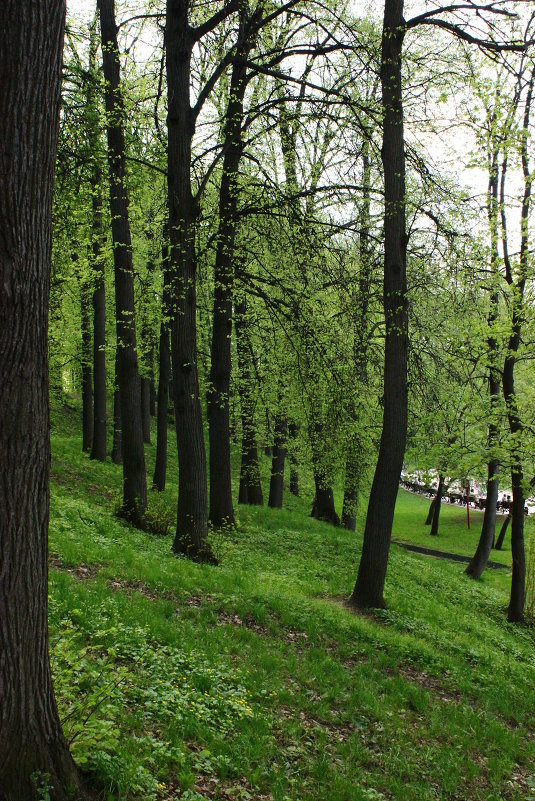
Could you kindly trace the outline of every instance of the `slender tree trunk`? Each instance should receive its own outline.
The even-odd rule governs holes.
[[[499,357],[499,345],[494,329],[499,313],[499,290],[498,283],[500,279],[499,266],[498,233],[498,145],[496,145],[490,168],[487,210],[489,222],[491,246],[491,276],[492,286],[488,319],[489,333],[488,339],[489,375],[490,421],[488,431],[488,443],[491,454],[499,440],[498,426],[496,420],[500,391],[500,377],[498,365]],[[476,551],[465,572],[475,579],[480,578],[487,565],[495,537],[496,513],[499,479],[499,461],[491,456],[488,466],[487,497],[481,533]]]
[[[140,400],[143,440],[145,444],[151,444],[151,424],[150,401],[151,388],[150,377],[144,375],[140,380]]]
[[[434,536],[438,535],[439,523],[440,512],[445,480],[443,475],[441,473],[439,476],[439,482],[435,499],[435,503],[433,513],[432,527],[431,528],[430,534]]]
[[[171,326],[173,386],[179,470],[177,528],[173,548],[176,553],[185,554],[196,560],[216,561],[207,542],[208,527],[206,458],[197,366],[196,293],[196,261],[194,231],[197,210],[191,187],[191,143],[194,130],[194,113],[190,104],[191,55],[194,42],[189,24],[189,0],[168,0],[166,23],[166,59],[168,94],[168,187],[172,321]]]
[[[385,339],[383,424],[378,459],[369,499],[362,554],[356,583],[351,598],[351,603],[358,607],[385,607],[383,593],[388,561],[394,512],[405,449],[407,426],[407,371],[408,325],[406,262],[407,241],[405,211],[405,162],[402,91],[402,50],[404,34],[403,0],[385,0],[381,66],[382,103],[384,112],[382,157],[385,183],[384,258],[384,303],[386,332]]]
[[[82,448],[84,452],[91,452],[93,436],[93,389],[91,364],[92,360],[92,347],[90,301],[90,286],[87,280],[82,278],[80,282],[81,320],[82,350],[81,366],[82,384],[82,397],[83,439]]]
[[[98,0],[101,27],[103,58],[103,70],[106,83],[105,98],[106,102],[109,170],[110,178],[110,204],[114,259],[119,390],[121,411],[123,464],[123,500],[121,513],[135,525],[142,527],[147,500],[146,474],[140,402],[140,383],[137,350],[132,253],[128,206],[124,131],[123,127],[124,109],[120,84],[120,69],[114,0]]]
[[[242,128],[244,113],[244,99],[247,82],[247,61],[252,42],[247,38],[248,14],[248,3],[241,0],[237,52],[231,75],[223,140],[225,151],[219,198],[219,226],[216,251],[214,278],[214,300],[211,354],[210,387],[208,395],[208,409],[210,456],[210,522],[214,527],[233,526],[235,522],[232,499],[229,403],[231,372],[231,345],[235,242],[238,218],[239,182],[239,169],[243,151]]]
[[[528,143],[529,139],[531,106],[535,79],[535,67],[533,65],[528,86],[524,112],[521,146],[521,156],[524,184],[521,214],[519,272],[515,283],[509,252],[507,237],[505,186],[507,156],[505,156],[501,179],[500,205],[502,221],[502,239],[506,279],[511,289],[511,328],[502,377],[502,386],[511,437],[512,520],[511,527],[512,573],[510,602],[508,609],[508,621],[513,622],[522,622],[524,615],[526,575],[526,564],[524,538],[524,500],[522,454],[524,431],[515,385],[515,369],[522,338],[522,328],[525,316],[524,305],[524,293],[530,265],[529,238],[529,223],[533,174],[529,162]]]
[[[95,274],[95,283],[93,295],[93,370],[94,392],[94,411],[93,442],[91,454],[91,459],[102,461],[106,460],[107,434],[107,407],[106,366],[106,305],[105,282],[105,262],[103,254],[103,241],[101,179],[100,170],[97,166],[93,179],[92,213],[93,263]]]
[[[499,484],[498,479],[499,464],[498,460],[490,459],[488,467],[487,492],[484,516],[481,534],[475,554],[466,569],[466,573],[475,579],[480,578],[487,565],[494,542],[495,536],[496,515]],[[493,424],[492,428],[497,429]]]
[[[263,505],[263,495],[260,477],[256,429],[254,419],[255,403],[252,391],[251,373],[250,366],[252,358],[250,345],[247,334],[246,301],[242,299],[236,304],[235,322],[239,377],[238,378],[238,389],[240,397],[242,428],[242,454],[238,503],[242,504]]]
[[[436,503],[436,496],[432,499],[425,522],[425,525],[431,525],[433,520],[435,507]]]
[[[359,215],[359,253],[361,268],[358,291],[353,297],[353,351],[355,380],[363,391],[368,382],[368,354],[369,308],[371,293],[371,279],[372,263],[369,232],[371,211],[371,164],[369,154],[370,141],[365,137],[363,144],[363,197]],[[350,443],[346,463],[342,521],[345,528],[355,532],[359,493],[363,473],[367,466],[365,459],[365,448],[363,447],[361,429],[363,424],[362,401],[357,397],[352,403],[352,414],[355,431]]]
[[[272,508],[282,508],[283,500],[284,474],[286,452],[287,430],[287,420],[279,415],[275,420],[275,441],[273,451],[271,474],[270,487],[268,506]]]
[[[168,414],[169,381],[170,363],[170,350],[169,331],[167,325],[162,321],[161,325],[159,350],[160,354],[159,365],[159,376],[157,410],[157,441],[156,458],[153,482],[153,487],[159,491],[164,491],[166,482]]]
[[[501,527],[499,535],[494,547],[497,551],[502,549],[507,530],[511,521],[512,516],[510,511]]]
[[[118,355],[116,352],[115,367],[114,402],[113,409],[114,426],[113,431],[113,441],[111,457],[113,462],[116,464],[122,464],[122,448],[121,415],[120,394],[118,376]]]
[[[3,40],[0,55],[1,90],[0,97],[0,281],[3,296],[0,305],[0,749],[0,798],[12,801],[31,801],[42,797],[30,777],[47,774],[50,801],[66,801],[69,787],[76,793],[80,783],[62,731],[53,691],[48,652],[48,542],[50,461],[48,375],[48,314],[52,233],[51,214],[59,109],[65,3],[61,0],[4,0],[0,12]]]
[[[296,423],[290,423],[289,428],[289,436],[291,444],[290,453],[290,478],[289,489],[292,494],[297,497],[299,496],[299,474],[298,469],[299,465],[296,450],[296,446],[299,428]]]

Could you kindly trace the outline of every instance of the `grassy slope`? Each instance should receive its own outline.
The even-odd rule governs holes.
[[[463,575],[462,566],[393,548],[387,582],[388,611],[372,616],[356,616],[341,604],[353,586],[361,539],[308,518],[309,505],[291,497],[285,510],[239,508],[240,528],[232,537],[215,540],[223,561],[220,567],[199,566],[171,555],[169,538],[155,538],[128,528],[113,516],[121,468],[93,463],[80,453],[74,421],[63,417],[53,436],[53,469],[50,549],[53,554],[50,587],[56,684],[65,725],[77,758],[109,798],[326,800],[395,799],[410,801],[438,799],[535,799],[535,656],[533,631],[505,623],[508,573],[489,571],[477,584]],[[417,541],[427,502],[402,492],[394,529],[398,539]],[[467,545],[461,510],[444,507],[444,533],[435,546],[470,553],[477,529]],[[175,502],[176,470],[171,470],[170,488],[158,505],[162,517]],[[152,466],[154,448],[146,450]],[[170,438],[171,462],[176,452]]]

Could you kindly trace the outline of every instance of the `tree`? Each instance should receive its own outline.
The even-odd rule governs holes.
[[[59,114],[59,103],[65,8],[64,0],[44,0],[40,2],[6,0],[0,12],[5,42],[0,51],[2,86],[0,100],[0,277],[3,293],[0,315],[0,502],[0,639],[2,679],[0,685],[0,798],[23,801],[39,797],[31,777],[46,776],[52,801],[63,801],[80,786],[77,773],[61,730],[52,684],[48,652],[47,573],[50,463],[47,340],[51,247],[51,205]]]
[[[141,397],[136,334],[132,254],[126,179],[126,159],[124,131],[124,110],[120,82],[120,70],[114,0],[99,0],[104,75],[106,82],[105,94],[107,118],[108,152],[110,183],[110,206],[114,249],[118,379],[121,420],[123,471],[123,495],[122,514],[136,525],[144,526],[143,516],[147,503],[146,473],[141,418]]]
[[[386,574],[394,509],[405,449],[407,425],[407,360],[408,324],[406,270],[407,242],[405,215],[405,162],[402,89],[402,49],[405,32],[404,0],[385,0],[381,63],[381,80],[383,112],[383,144],[381,153],[383,162],[385,189],[384,247],[384,304],[386,328],[384,372],[384,399],[383,426],[377,463],[368,506],[362,554],[356,583],[351,598],[351,603],[360,607],[384,607],[383,591]]]

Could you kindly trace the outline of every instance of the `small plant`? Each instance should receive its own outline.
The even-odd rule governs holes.
[[[50,801],[50,792],[52,788],[50,784],[50,774],[42,771],[36,771],[31,774],[30,779],[35,791],[35,795],[36,801]]]

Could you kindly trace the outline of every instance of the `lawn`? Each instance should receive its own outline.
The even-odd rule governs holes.
[[[54,424],[50,540],[50,618],[55,683],[65,729],[77,761],[102,799],[138,799],[318,801],[397,799],[404,801],[535,799],[535,657],[533,629],[505,622],[509,571],[487,571],[478,583],[464,576],[462,565],[392,548],[386,588],[387,611],[361,616],[343,606],[355,580],[362,537],[309,518],[310,501],[287,496],[288,507],[280,511],[240,506],[238,530],[212,541],[222,563],[218,567],[197,565],[171,554],[171,536],[154,536],[134,530],[114,517],[122,471],[111,463],[97,464],[81,454],[77,415],[63,413]],[[477,526],[468,534],[462,509],[444,507],[440,537],[431,539],[424,524],[428,501],[401,491],[394,528],[394,538],[468,554],[477,540]],[[152,502],[153,513],[164,526],[172,525],[176,486],[175,450],[171,436],[169,489]],[[148,446],[149,476],[155,447]]]

